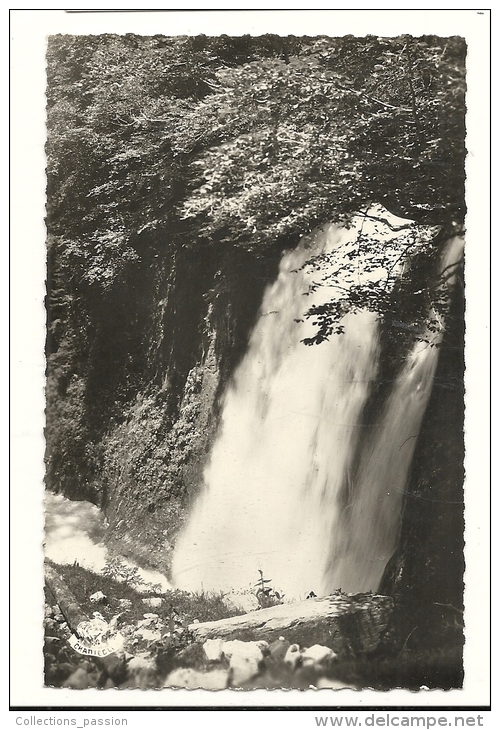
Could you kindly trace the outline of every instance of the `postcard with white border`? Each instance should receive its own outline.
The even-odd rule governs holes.
[[[489,289],[489,10],[354,10],[129,11],[11,10],[13,149],[13,418],[12,557],[15,642],[12,705],[18,708],[335,707],[351,713],[403,708],[489,708],[489,480],[488,465]]]

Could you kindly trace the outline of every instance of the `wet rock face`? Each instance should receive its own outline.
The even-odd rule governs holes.
[[[235,366],[244,353],[267,283],[274,278],[281,251],[257,258],[243,250],[223,247],[216,251],[182,251],[160,271],[155,263],[154,275],[157,285],[147,290],[143,307],[151,319],[143,332],[150,340],[141,346],[149,361],[143,364],[144,382],[137,383],[135,395],[122,410],[122,416],[106,426],[103,436],[97,438],[102,462],[95,488],[100,494],[99,501],[109,520],[108,541],[119,552],[133,558],[142,565],[168,571],[176,535],[186,519],[189,503],[195,498],[202,483],[202,475],[218,424],[220,398]]]

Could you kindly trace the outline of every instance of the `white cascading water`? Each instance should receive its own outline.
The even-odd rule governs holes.
[[[402,510],[402,503],[408,474],[421,424],[430,395],[439,354],[437,346],[443,337],[444,325],[440,313],[432,312],[430,316],[440,323],[437,331],[424,333],[422,340],[417,341],[395,383],[381,416],[371,432],[363,441],[349,506],[342,512],[341,522],[333,534],[329,565],[325,573],[325,586],[340,588],[346,592],[377,591],[387,563],[397,546]],[[448,242],[441,263],[441,270],[449,269],[460,259],[463,249],[463,239],[456,237]],[[445,286],[452,287],[455,276],[452,271]]]
[[[376,590],[386,563],[393,552],[399,529],[402,497],[418,431],[428,398],[437,357],[437,348],[417,344],[393,389],[376,429],[367,435],[360,419],[378,370],[379,354],[377,318],[366,310],[343,318],[344,333],[316,346],[306,346],[303,341],[315,332],[314,324],[302,316],[314,304],[322,304],[357,281],[378,280],[397,273],[402,245],[408,245],[408,222],[396,218],[383,209],[370,210],[371,218],[358,216],[348,230],[332,224],[302,240],[297,249],[283,256],[277,281],[267,289],[247,351],[225,396],[220,430],[204,475],[204,486],[175,550],[172,571],[175,587],[187,590],[219,590],[244,589],[258,582],[258,570],[289,598],[302,598],[312,590],[319,596],[338,588],[349,591]],[[383,258],[387,268],[365,266],[359,233],[384,241]],[[355,474],[351,502],[345,509],[339,496]],[[305,265],[310,259],[323,254],[323,270]],[[342,267],[346,254],[355,267]]]

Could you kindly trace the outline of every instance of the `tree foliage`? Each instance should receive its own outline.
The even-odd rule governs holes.
[[[374,201],[416,222],[444,226],[464,223],[464,145],[465,45],[461,38],[413,37],[383,38],[279,38],[274,36],[233,38],[108,36],[56,36],[50,40],[48,56],[48,230],[58,240],[65,274],[105,289],[118,283],[125,269],[141,260],[140,247],[157,236],[173,247],[228,244],[262,251],[271,245],[291,246],[303,234],[327,220],[343,220]]]
[[[377,202],[416,220],[441,224],[464,217],[464,44],[459,38],[275,38],[147,38],[130,36],[52,37],[48,57],[48,224],[51,232],[63,234],[73,245],[69,255],[86,258],[85,277],[103,282],[113,279],[127,260],[136,260],[134,239],[145,232],[161,229],[172,237],[174,230],[195,241],[225,240],[256,247],[297,236],[326,219],[347,215],[366,203]]]

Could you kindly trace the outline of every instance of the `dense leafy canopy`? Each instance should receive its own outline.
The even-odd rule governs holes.
[[[343,217],[368,202],[381,202],[392,211],[417,220],[441,224],[464,219],[464,44],[459,38],[295,38],[261,37],[177,38],[102,35],[85,37],[57,36],[50,39],[48,57],[48,232],[65,239],[65,256],[85,260],[85,278],[109,283],[127,260],[137,259],[136,239],[145,233],[159,230],[183,243],[227,241],[255,248],[294,239],[324,220]]]

